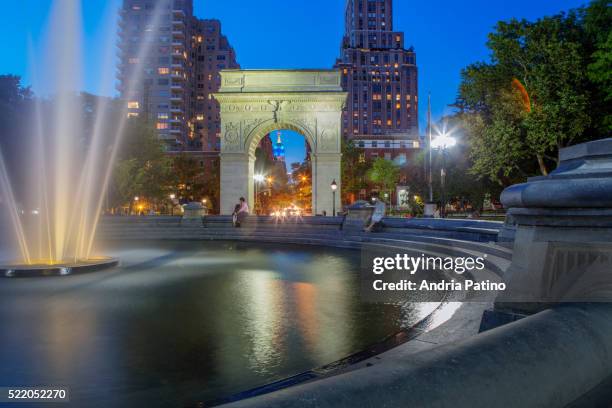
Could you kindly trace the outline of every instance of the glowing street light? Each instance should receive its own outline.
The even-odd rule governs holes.
[[[335,210],[335,198],[337,187],[338,187],[336,182],[334,178],[330,186],[332,191],[332,216],[335,216],[336,211]]]
[[[139,201],[139,197],[137,196],[135,196],[134,199],[134,201],[138,202]]]
[[[449,133],[443,133],[439,135],[431,142],[431,147],[435,149],[441,149],[443,150],[452,147],[456,145],[456,139],[448,134]]]
[[[445,190],[446,168],[446,150],[456,145],[456,139],[448,134],[447,132],[443,132],[436,137],[431,143],[431,147],[440,151],[442,156],[441,177],[441,204],[440,215],[443,219],[446,215],[446,203]]]
[[[176,197],[177,196],[173,193],[172,192],[169,196],[170,202],[170,208],[171,216],[173,216],[174,208],[174,201]]]
[[[258,185],[259,183],[263,183],[265,179],[265,176],[262,174],[256,174],[254,175],[255,187],[255,196],[254,211],[256,210],[258,202]]]

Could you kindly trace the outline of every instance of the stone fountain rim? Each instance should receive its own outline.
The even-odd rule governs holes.
[[[95,259],[83,261],[67,262],[50,265],[44,264],[35,264],[31,265],[14,263],[12,264],[0,265],[0,277],[10,278],[33,277],[51,277],[66,276],[85,273],[94,272],[114,267],[119,265],[119,259],[112,257],[96,257]]]

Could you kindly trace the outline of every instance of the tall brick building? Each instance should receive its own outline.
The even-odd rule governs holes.
[[[219,71],[228,68],[239,68],[233,48],[221,31],[221,23],[217,20],[201,20],[193,15],[193,0],[124,0],[120,15],[119,36],[120,60],[118,78],[120,82],[118,86],[122,99],[126,101],[129,116],[145,116],[155,124],[159,138],[164,141],[167,152],[188,152],[203,157],[218,156],[219,146],[220,120],[218,103],[210,96],[220,87]],[[150,42],[148,55],[142,53],[144,42]],[[153,27],[156,11],[159,15],[157,27]],[[153,28],[159,32],[152,33]]]
[[[343,116],[342,130],[345,138],[354,142],[356,146],[363,148],[365,157],[371,158],[382,157],[395,161],[399,164],[405,164],[419,147],[418,126],[418,93],[416,55],[412,47],[406,49],[404,43],[404,32],[393,31],[393,0],[347,0],[345,15],[345,33],[343,37],[340,56],[336,62],[336,67],[341,71],[343,88],[348,92],[347,104]]]

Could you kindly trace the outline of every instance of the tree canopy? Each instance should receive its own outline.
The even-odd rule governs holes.
[[[502,185],[510,184],[538,172],[544,176],[558,163],[558,149],[591,139],[605,137],[609,134],[612,122],[610,108],[611,77],[610,32],[612,21],[607,1],[596,0],[587,7],[540,19],[534,22],[514,19],[498,23],[494,31],[489,36],[487,46],[491,51],[491,61],[472,64],[462,71],[462,80],[456,105],[470,138],[473,175],[486,177]]]

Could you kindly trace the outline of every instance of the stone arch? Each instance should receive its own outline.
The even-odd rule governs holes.
[[[221,88],[214,96],[220,105],[221,117],[221,214],[231,214],[239,197],[246,197],[249,203],[253,203],[254,191],[252,180],[254,173],[255,150],[261,138],[275,129],[288,129],[296,131],[305,137],[311,149],[312,183],[312,208],[314,214],[332,214],[334,208],[339,210],[341,193],[340,158],[341,116],[347,93],[342,91],[339,72],[335,70],[222,70],[221,75]],[[330,185],[334,179],[338,187],[335,196],[331,193]]]

